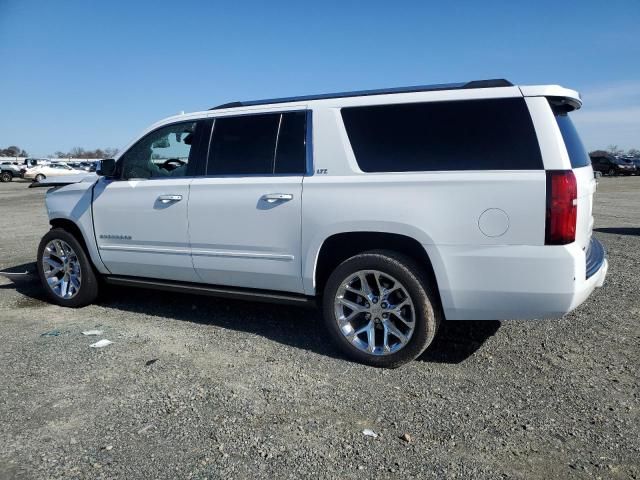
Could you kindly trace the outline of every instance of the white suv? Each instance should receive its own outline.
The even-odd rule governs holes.
[[[52,228],[44,237],[38,250],[38,268],[44,286],[53,302],[74,308],[92,302],[98,293],[98,278],[121,285],[303,304],[321,297],[329,334],[351,358],[376,366],[395,367],[419,355],[430,345],[442,320],[485,319],[520,319],[561,316],[581,304],[605,279],[607,264],[602,246],[592,235],[592,200],[596,185],[589,159],[567,113],[582,106],[577,92],[556,86],[515,86],[502,79],[475,82],[231,103],[205,111],[171,117],[152,125],[115,160],[102,161],[97,178],[69,179],[70,184],[47,193],[46,203]]]

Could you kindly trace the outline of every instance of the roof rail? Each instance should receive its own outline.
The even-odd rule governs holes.
[[[446,90],[485,88],[506,87],[514,86],[513,84],[505,79],[490,79],[486,80],[480,80],[458,83],[440,84],[400,87],[382,89],[341,92],[334,93],[269,99],[248,101],[238,101],[222,104],[209,109],[212,110],[261,105],[316,100],[338,98],[403,93]]]

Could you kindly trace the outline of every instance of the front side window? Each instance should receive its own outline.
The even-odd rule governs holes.
[[[303,174],[306,169],[306,112],[288,112],[278,113],[222,117],[215,120],[206,173],[208,175],[244,175]]]
[[[541,154],[532,121],[523,98],[504,98],[499,99],[450,101],[342,108],[342,115],[346,130],[358,165],[364,172],[398,172],[476,170],[519,170],[543,168]]]
[[[192,153],[192,148],[198,122],[184,122],[163,127],[145,136],[130,148],[119,160],[119,167],[122,179],[143,179],[169,177],[180,177],[185,176]]]

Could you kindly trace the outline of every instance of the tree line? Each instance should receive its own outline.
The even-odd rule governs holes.
[[[626,150],[620,148],[616,145],[610,145],[605,149],[601,150],[597,150],[590,152],[590,156],[607,156],[607,155],[619,157],[624,156],[636,158],[640,158],[640,149],[633,148]]]
[[[113,158],[118,153],[118,149],[114,148],[106,148],[102,149],[98,148],[94,150],[86,150],[80,147],[75,147],[68,152],[57,151],[49,157],[56,158],[105,159],[106,158]],[[625,151],[616,145],[610,145],[605,149],[592,151],[589,155],[596,156],[601,156],[606,155],[619,156],[640,157],[640,149],[635,148],[631,148]],[[14,145],[0,150],[0,157],[28,157],[28,152]]]
[[[50,158],[61,158],[99,159],[112,158],[118,153],[118,149],[114,148],[98,148],[94,150],[89,150],[79,147],[75,147],[68,152],[56,151],[53,155],[49,155]],[[4,148],[0,148],[0,157],[30,157],[27,151],[15,145]]]
[[[91,159],[99,159],[112,158],[118,153],[118,149],[114,148],[106,148],[102,149],[98,148],[94,150],[86,150],[80,147],[75,147],[68,152],[56,151],[52,157],[59,158],[68,158]]]
[[[10,146],[4,149],[0,148],[0,157],[28,157],[28,153],[23,149],[17,146]]]

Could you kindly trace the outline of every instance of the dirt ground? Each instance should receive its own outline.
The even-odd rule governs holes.
[[[345,360],[327,340],[318,311],[113,287],[95,305],[74,311],[45,303],[38,281],[29,277],[0,280],[0,478],[369,478],[373,477],[525,479],[578,478],[640,478],[639,366],[640,362],[640,177],[601,179],[595,203],[595,235],[606,245],[610,266],[607,282],[576,311],[557,321],[447,322],[434,346],[420,359],[396,370],[373,369]],[[28,189],[25,182],[0,183],[0,269],[25,270],[34,260],[37,243],[48,228],[43,201],[44,189]],[[115,343],[101,350],[88,348],[98,338],[107,338]],[[96,328],[104,331],[103,337],[86,337],[80,332]],[[362,429],[372,429],[379,437],[365,437]]]

